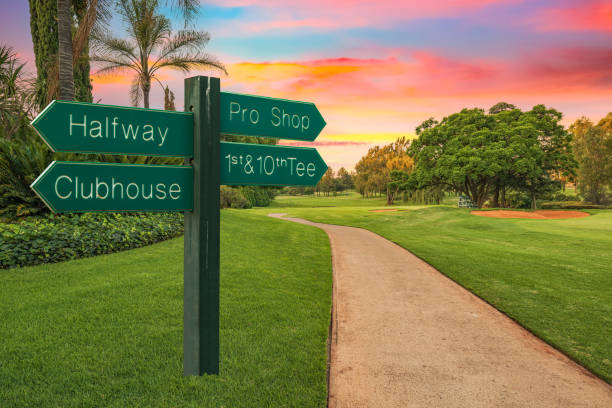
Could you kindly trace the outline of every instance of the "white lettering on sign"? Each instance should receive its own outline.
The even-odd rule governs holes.
[[[294,157],[285,157],[269,155],[263,155],[255,157],[248,155],[247,156],[227,154],[224,158],[227,164],[227,170],[228,174],[233,174],[237,172],[247,175],[262,176],[292,176],[313,178],[316,174],[316,164],[313,162],[301,161]]]
[[[275,127],[296,129],[301,131],[302,133],[310,128],[310,119],[308,115],[301,115],[294,113],[288,112],[277,106],[273,106],[270,111],[270,124]],[[254,125],[258,124],[260,121],[260,113],[256,108],[244,107],[239,103],[235,101],[231,101],[229,105],[229,121],[239,121],[243,123]]]
[[[247,122],[251,124],[258,124],[260,117],[259,111],[255,109],[241,108],[241,105],[237,102],[230,102],[230,121],[235,117],[242,122]]]
[[[63,200],[70,199],[74,195],[74,199],[93,200],[121,200],[125,197],[130,200],[142,199],[149,200],[164,200],[168,199],[176,200],[181,199],[182,189],[179,183],[173,183],[168,186],[164,183],[142,183],[130,182],[126,184],[124,182],[116,181],[113,176],[110,181],[101,181],[99,177],[95,177],[95,181],[87,182],[80,182],[77,176],[74,180],[67,175],[61,175],[56,178],[54,186],[56,196]]]
[[[104,120],[87,120],[87,115],[83,115],[81,119],[73,118],[73,114],[69,114],[69,136],[79,136],[82,130],[82,137],[89,137],[93,139],[106,138],[116,139],[119,134],[116,129],[120,126],[120,130],[123,135],[123,140],[130,141],[135,141],[140,140],[153,143],[159,147],[163,147],[168,133],[169,127],[155,127],[149,124],[120,123],[118,117],[113,117],[111,122],[110,117],[105,117]],[[259,119],[257,114],[257,121]]]
[[[296,129],[301,129],[301,132],[303,132],[309,128],[310,121],[308,115],[301,116],[297,114],[289,113],[285,112],[285,110],[275,106],[271,110],[272,119],[271,120],[271,124],[276,127],[290,127]]]

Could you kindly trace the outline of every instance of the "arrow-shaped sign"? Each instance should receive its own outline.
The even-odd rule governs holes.
[[[249,95],[221,92],[220,99],[220,111],[221,115],[220,128],[222,134],[244,135],[307,141],[314,141],[326,124],[322,116],[315,105],[311,103]]]
[[[230,185],[301,185],[312,186],[316,185],[326,171],[327,166],[315,148],[310,148],[221,142],[221,184]]]
[[[176,156],[191,157],[193,153],[193,114],[189,112],[179,112],[64,101],[53,101],[33,120],[32,124],[44,141],[56,152],[70,152],[165,156]]]
[[[121,164],[53,161],[30,186],[53,212],[130,211],[188,211],[193,209],[193,170],[191,166]]]

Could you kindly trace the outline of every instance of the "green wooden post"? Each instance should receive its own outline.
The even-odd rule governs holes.
[[[192,163],[194,175],[194,186],[193,190],[194,202],[193,211],[185,213],[184,256],[184,376],[219,373],[219,270],[220,248],[220,212],[219,208],[220,178],[220,82],[218,78],[199,76],[185,79],[185,110],[194,112],[194,153]]]

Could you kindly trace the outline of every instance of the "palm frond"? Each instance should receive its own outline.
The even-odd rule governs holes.
[[[217,69],[227,74],[227,72],[223,64],[215,58],[205,53],[199,53],[195,55],[182,54],[184,55],[174,55],[162,60],[156,61],[155,65],[151,70],[152,74],[162,68],[169,68],[181,70],[183,72],[188,73],[191,69],[198,68],[204,69],[209,68]]]
[[[160,51],[158,59],[162,60],[175,53],[187,51],[200,50],[206,46],[210,39],[209,33],[204,31],[184,30],[171,37]]]
[[[137,64],[139,60],[136,50],[137,47],[128,40],[118,38],[111,35],[107,32],[96,31],[92,33],[93,47],[94,56],[98,57],[103,56],[115,59],[125,58]]]
[[[172,4],[176,10],[180,12],[184,18],[184,25],[185,27],[198,15],[200,3],[199,0],[172,0]],[[166,0],[166,4],[170,2],[169,0]]]
[[[141,65],[128,61],[114,58],[110,56],[98,55],[92,55],[90,58],[91,61],[98,63],[103,63],[100,68],[96,71],[95,75],[100,75],[113,73],[118,71],[122,71],[130,69],[134,71],[139,74],[141,73],[140,66]]]

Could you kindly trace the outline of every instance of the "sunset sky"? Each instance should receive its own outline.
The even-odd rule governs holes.
[[[229,75],[221,78],[222,90],[315,102],[328,124],[315,143],[303,143],[299,145],[316,146],[327,163],[336,170],[341,166],[352,168],[371,145],[388,143],[401,136],[413,137],[416,126],[429,117],[440,119],[465,107],[487,108],[499,101],[512,103],[525,110],[541,103],[563,112],[565,125],[584,115],[596,121],[612,110],[612,1],[582,0],[430,0],[426,1],[344,0],[203,0],[201,14],[194,25],[211,33],[208,51],[227,65]],[[13,46],[30,70],[34,69],[27,0],[2,0],[0,42]],[[109,104],[129,105],[129,77],[94,77],[94,100]],[[176,93],[178,109],[182,109],[184,74],[167,70],[160,78]],[[152,92],[152,108],[163,107],[163,91],[156,85]],[[121,33],[121,21],[114,21],[115,33]],[[183,27],[180,19],[173,18],[175,29]],[[193,75],[219,74],[194,70]]]

